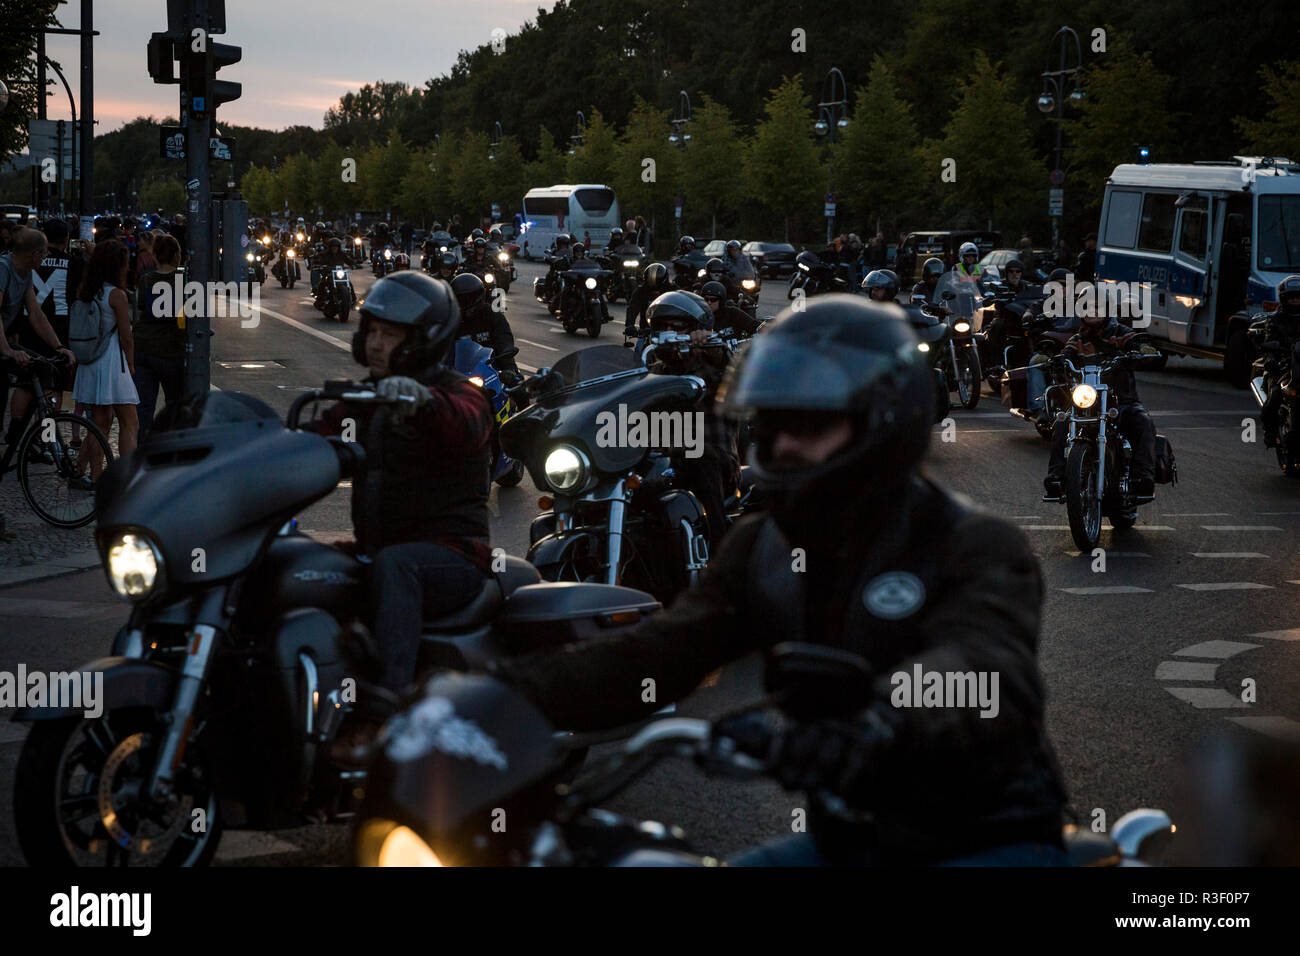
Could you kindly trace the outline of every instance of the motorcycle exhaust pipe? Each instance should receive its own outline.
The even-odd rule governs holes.
[[[1263,377],[1259,376],[1252,379],[1249,384],[1252,393],[1261,408],[1266,404],[1267,396],[1263,388]]]

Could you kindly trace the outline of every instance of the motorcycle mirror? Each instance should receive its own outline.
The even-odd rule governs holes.
[[[494,367],[499,367],[497,363],[506,361],[519,353],[517,346],[512,348],[492,357],[489,362]]]
[[[954,300],[956,298],[956,294],[950,290],[946,290],[941,294],[941,298],[946,301]]]
[[[808,720],[848,715],[864,707],[869,700],[871,675],[865,660],[857,655],[835,648],[806,643],[786,642],[773,647],[765,668],[764,683],[766,692],[776,698],[776,703],[784,712],[797,719]]]

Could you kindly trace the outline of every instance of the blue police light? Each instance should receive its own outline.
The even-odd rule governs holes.
[[[1150,148],[1143,146],[1138,148],[1138,160],[1139,164],[1148,164],[1150,159]]]

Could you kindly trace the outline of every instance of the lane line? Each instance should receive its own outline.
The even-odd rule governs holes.
[[[1300,722],[1281,716],[1262,716],[1252,717],[1224,718],[1231,722],[1273,738],[1292,743],[1300,742]]]
[[[350,353],[351,349],[350,341],[346,343],[343,341],[320,330],[261,305],[251,306],[256,310],[264,313],[306,333],[318,338],[334,346]]]
[[[1254,638],[1258,638],[1289,641],[1300,641],[1300,628],[1288,629],[1253,633],[1246,636]]]
[[[1246,590],[1253,589],[1273,589],[1273,586],[1250,582],[1214,582],[1212,583],[1179,584],[1175,587],[1196,591]]]
[[[1274,526],[1227,525],[1221,526],[1201,526],[1203,530],[1214,531],[1234,532],[1257,531],[1272,531],[1279,532],[1284,529]]]
[[[1224,659],[1249,650],[1258,648],[1264,645],[1234,641],[1220,640],[1216,639],[1187,647],[1174,652],[1174,656],[1202,657]]]
[[[1232,694],[1220,688],[1208,688],[1180,687],[1164,685],[1164,689],[1169,693],[1199,709],[1247,708],[1251,706]]]
[[[1220,559],[1257,559],[1266,558],[1269,556],[1263,553],[1245,552],[1226,552],[1216,553],[1194,552],[1191,555],[1197,558]]]
[[[1220,517],[1231,516],[1230,513],[1171,513],[1163,513],[1161,517]]]
[[[1158,666],[1155,673],[1155,679],[1160,680],[1213,681],[1219,665],[1211,663],[1180,661],[1162,661]]]
[[[1106,558],[1151,558],[1150,554],[1139,552],[1105,551]],[[1076,551],[1066,551],[1061,553],[1071,557],[1091,556],[1090,552],[1086,556],[1084,552]]]
[[[561,349],[522,338],[516,338],[516,342],[520,342],[550,351],[558,352]]]
[[[1151,589],[1129,586],[1097,586],[1099,587],[1059,588],[1062,592],[1078,595],[1122,594],[1154,593]]]

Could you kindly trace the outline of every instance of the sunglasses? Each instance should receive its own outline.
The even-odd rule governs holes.
[[[707,302],[713,303],[722,301],[718,297],[712,296],[706,296],[702,298]]]

